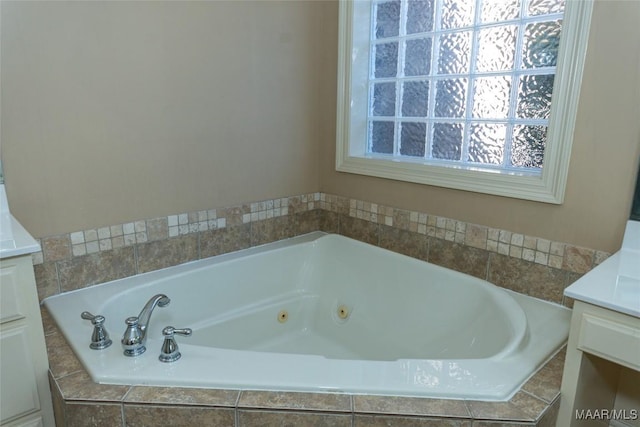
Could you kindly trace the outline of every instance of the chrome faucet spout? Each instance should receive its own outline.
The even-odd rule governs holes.
[[[146,348],[145,346],[147,334],[147,330],[152,313],[156,306],[161,307],[167,306],[171,301],[165,294],[157,294],[148,301],[143,308],[138,317],[130,317],[126,319],[127,328],[121,341],[124,351],[125,356],[135,357],[145,352]]]
[[[138,324],[142,334],[143,342],[146,337],[146,331],[152,314],[156,306],[161,307],[167,306],[170,302],[170,298],[163,294],[157,294],[150,299],[143,308],[138,316]]]

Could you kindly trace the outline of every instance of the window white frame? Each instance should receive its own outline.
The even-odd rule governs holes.
[[[336,165],[338,171],[379,177],[515,198],[558,204],[563,202],[581,83],[584,60],[586,53],[593,0],[566,0],[556,71],[542,173],[518,173],[464,166],[443,162],[431,162],[420,159],[391,158],[366,153],[367,102],[370,31],[369,26],[371,9],[369,0],[341,0],[339,4],[339,27]]]

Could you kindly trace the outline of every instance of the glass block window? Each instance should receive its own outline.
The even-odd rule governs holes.
[[[563,18],[566,0],[376,0],[371,3],[366,152],[372,155],[450,163],[473,167],[536,173],[542,171]]]

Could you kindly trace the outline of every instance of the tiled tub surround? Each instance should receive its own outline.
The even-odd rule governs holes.
[[[607,257],[607,253],[453,220],[323,193],[311,194],[247,204],[240,206],[182,214],[44,238],[40,240],[43,251],[33,257],[40,298],[112,280],[266,243],[317,230],[338,233],[485,279],[500,286],[557,303],[563,302],[563,289]],[[275,425],[498,426],[553,425],[558,407],[564,352],[558,354],[533,376],[509,402],[486,402],[370,396],[185,389],[99,385],[92,382],[44,309],[45,329],[49,353],[51,380],[56,412],[62,426],[193,425],[193,419],[204,425]]]
[[[90,378],[44,308],[43,319],[50,362],[50,378],[57,427],[186,426],[343,426],[347,427],[372,426],[404,427],[412,426],[487,427],[554,426],[559,404],[559,394],[565,350],[556,353],[508,402],[485,402],[469,400],[448,400],[408,397],[395,397],[322,393],[277,392],[246,390],[198,389],[108,385],[95,384]]]
[[[59,293],[250,247],[318,230],[337,233],[481,278],[500,286],[553,302],[571,304],[563,299],[564,288],[608,257],[608,253],[413,211],[409,211],[324,193],[313,193],[252,203],[226,208],[206,210],[138,221],[42,238],[40,242],[43,250],[33,256],[39,299]]]

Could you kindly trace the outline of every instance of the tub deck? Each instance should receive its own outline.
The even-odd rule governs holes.
[[[71,427],[99,426],[122,427],[131,425],[186,426],[192,425],[246,427],[289,424],[298,426],[317,425],[344,426],[393,426],[397,427],[434,426],[467,427],[500,424],[501,427],[520,427],[525,426],[554,427],[559,405],[560,387],[565,353],[564,348],[551,357],[507,402],[493,402],[337,393],[313,393],[141,386],[95,384],[73,352],[47,310],[43,308],[42,313],[50,365],[50,379],[57,425]]]

